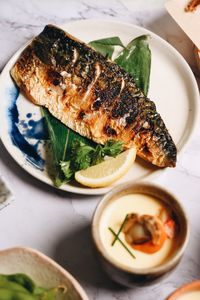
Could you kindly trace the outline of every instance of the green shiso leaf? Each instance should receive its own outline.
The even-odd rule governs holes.
[[[143,91],[146,96],[148,92],[150,78],[151,60],[151,52],[148,43],[148,35],[142,35],[132,40],[127,46],[119,55],[115,60],[115,62],[123,68],[131,75],[132,75],[135,81],[137,86]]]
[[[104,39],[93,41],[89,43],[95,50],[99,52],[106,57],[112,59],[113,52],[115,46],[120,46],[124,48],[115,60],[116,63],[124,69],[131,75],[132,75],[135,81],[137,86],[143,91],[146,96],[148,92],[150,78],[151,60],[151,52],[148,44],[148,40],[149,36],[147,35],[143,35],[133,39],[125,48],[121,41],[118,37],[112,37]]]
[[[101,39],[93,41],[90,42],[89,45],[106,57],[110,58],[111,59],[115,48],[113,47],[118,46],[124,48],[124,46],[121,41],[119,37],[108,37],[110,38]]]
[[[50,114],[46,108],[41,108],[42,114],[46,121],[48,129],[51,149],[51,153],[47,153],[46,158],[46,162],[47,168],[49,175],[53,181],[54,185],[57,187],[61,186],[65,182],[69,179],[69,172],[66,178],[60,166],[60,162],[70,160],[71,151],[74,141],[78,141],[82,142],[87,145],[95,144],[88,139],[81,136],[77,133],[67,127],[61,122]]]

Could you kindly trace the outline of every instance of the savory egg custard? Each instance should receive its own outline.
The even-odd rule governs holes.
[[[177,218],[169,206],[168,206],[162,201],[152,196],[145,194],[134,193],[119,197],[108,205],[101,216],[100,225],[100,236],[104,249],[111,258],[125,267],[141,268],[150,268],[158,266],[165,262],[176,252],[179,239],[179,226]]]

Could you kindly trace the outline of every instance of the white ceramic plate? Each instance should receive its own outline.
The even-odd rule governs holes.
[[[149,97],[156,103],[157,109],[160,113],[176,144],[178,149],[178,156],[183,148],[189,140],[193,131],[197,121],[198,105],[199,96],[196,81],[188,65],[179,53],[170,45],[165,41],[153,33],[143,28],[133,25],[119,22],[96,20],[83,20],[63,25],[62,28],[78,38],[86,42],[97,39],[114,36],[119,36],[125,45],[134,38],[140,35],[147,34],[151,35],[150,46],[152,53],[152,66],[151,71]],[[12,66],[20,54],[23,48],[21,48],[10,60],[3,71],[0,80],[0,118],[1,138],[10,155],[27,171],[33,176],[46,183],[52,185],[51,181],[45,170],[45,165],[44,142],[40,139],[44,131],[41,119],[40,109],[18,93],[9,73]],[[113,186],[127,181],[127,179],[138,180],[145,179],[156,174],[159,170],[155,167],[139,159],[137,159],[135,164],[125,176],[113,185],[105,188],[92,189],[83,187],[75,183],[65,184],[60,188],[66,191],[83,194],[102,194],[110,190]]]
[[[11,248],[0,251],[0,274],[8,274],[23,273],[29,276],[38,286],[50,289],[58,286],[63,285],[67,287],[67,292],[65,300],[71,299],[78,300],[89,300],[89,299],[83,289],[73,276],[64,269],[54,261],[40,252],[36,250],[30,248],[20,247]]]

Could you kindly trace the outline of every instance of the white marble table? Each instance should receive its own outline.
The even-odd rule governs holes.
[[[179,197],[188,212],[191,226],[191,237],[185,256],[176,270],[160,284],[144,288],[128,290],[111,282],[99,267],[92,251],[90,239],[90,223],[94,209],[101,197],[81,196],[57,191],[36,180],[18,166],[6,151],[0,142],[0,174],[8,181],[16,199],[11,204],[0,211],[0,249],[17,245],[29,246],[37,249],[52,257],[74,275],[82,284],[91,299],[121,299],[162,300],[173,290],[183,283],[200,278],[200,123],[195,134],[184,152],[179,158],[176,169],[168,170],[155,181],[170,189]],[[121,20],[146,27],[161,36],[174,46],[186,59],[197,76],[192,50],[192,43],[167,13],[164,8],[164,0],[81,0],[74,1],[60,0],[33,0],[29,1],[0,0],[0,71],[11,55],[26,41],[41,30],[45,24],[50,23],[62,24],[72,20],[92,18],[111,19]]]

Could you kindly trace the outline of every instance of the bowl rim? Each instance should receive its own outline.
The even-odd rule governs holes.
[[[81,300],[89,300],[89,299],[86,293],[83,288],[77,280],[66,270],[62,267],[56,262],[52,259],[46,255],[39,251],[30,247],[25,247],[17,246],[15,247],[14,247],[3,249],[0,250],[0,256],[5,256],[8,254],[12,253],[16,253],[20,251],[23,251],[24,253],[28,253],[31,255],[33,255],[38,258],[38,260],[45,262],[53,267],[58,271],[65,277],[69,280],[73,287],[77,292],[80,297]]]
[[[200,291],[200,280],[197,280],[193,281],[189,283],[184,284],[177,289],[168,296],[166,300],[174,300],[179,299],[176,297],[178,297],[185,294],[186,291],[186,293],[188,292],[198,290]]]
[[[162,186],[158,184],[153,183],[146,181],[138,182],[134,182],[130,181],[125,184],[121,184],[114,188],[102,198],[102,199],[96,207],[93,215],[92,222],[91,231],[94,244],[97,251],[104,259],[106,261],[110,264],[115,268],[119,270],[130,274],[137,275],[155,275],[158,273],[162,274],[169,270],[173,268],[173,267],[179,260],[182,256],[185,250],[189,240],[190,231],[188,218],[185,210],[181,203],[173,193]],[[137,186],[156,189],[161,192],[163,192],[175,201],[177,205],[182,212],[182,216],[184,217],[186,227],[185,238],[182,244],[173,257],[165,263],[154,267],[148,268],[138,268],[128,267],[123,265],[119,262],[111,257],[107,252],[101,240],[99,232],[99,226],[100,217],[103,211],[102,207],[108,203],[110,198],[120,192],[126,189],[133,187],[137,187]]]

